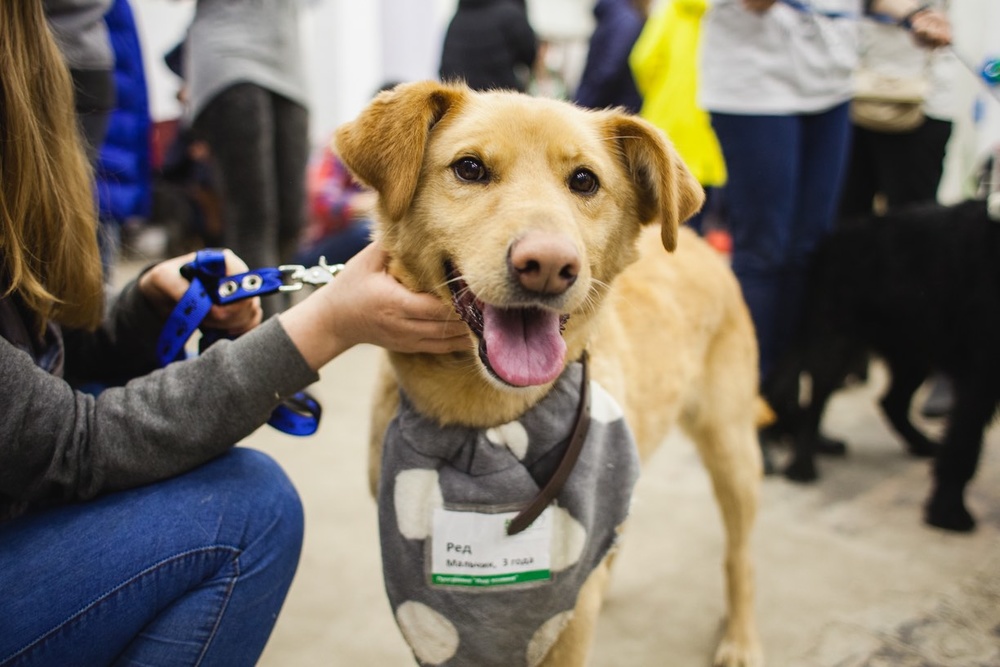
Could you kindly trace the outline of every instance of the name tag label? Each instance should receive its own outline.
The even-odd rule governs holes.
[[[550,559],[552,535],[552,509],[546,509],[533,524],[521,533],[511,536],[506,534],[507,525],[517,515],[516,511],[492,514],[468,511],[456,511],[439,508],[434,510],[431,546],[431,584],[441,586],[458,586],[484,588],[551,580]]]

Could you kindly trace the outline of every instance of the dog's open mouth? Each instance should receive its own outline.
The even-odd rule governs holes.
[[[522,387],[546,384],[556,379],[563,370],[566,348],[561,332],[569,316],[537,307],[500,308],[479,300],[449,262],[445,265],[455,310],[479,339],[479,356],[486,368],[498,379],[513,386]]]

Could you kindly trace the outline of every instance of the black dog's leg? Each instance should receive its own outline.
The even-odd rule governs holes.
[[[925,512],[925,521],[932,526],[959,532],[968,532],[975,528],[975,520],[964,504],[964,490],[974,475],[980,456],[985,428],[996,408],[996,403],[992,396],[973,385],[957,383],[955,399],[944,441],[935,463],[934,474],[934,488]]]
[[[850,346],[843,343],[837,343],[822,350],[811,348],[805,368],[811,382],[811,395],[806,405],[802,406],[794,433],[793,456],[791,461],[784,471],[786,478],[799,482],[809,482],[818,479],[818,474],[815,463],[815,456],[821,441],[820,425],[825,408],[831,396],[842,384],[856,356]],[[846,451],[846,446],[842,446],[842,451]]]
[[[880,403],[884,414],[898,434],[904,439],[908,450],[913,456],[926,457],[935,456],[940,446],[932,441],[915,427],[909,417],[910,407],[913,395],[928,375],[928,369],[887,359],[891,374],[890,387]]]

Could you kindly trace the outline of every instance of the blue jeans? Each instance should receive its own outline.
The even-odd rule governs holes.
[[[43,510],[0,524],[0,666],[202,665],[255,665],[271,632],[297,567],[303,534],[302,507],[295,489],[277,464],[263,453],[244,448],[238,448],[191,472],[160,483],[104,496],[92,501]]]
[[[728,178],[726,189],[729,228],[732,238],[732,267],[740,283],[756,329],[759,345],[761,378],[765,377],[790,344],[801,316],[807,267],[815,248],[834,225],[848,155],[851,127],[846,103],[821,113],[783,116],[764,116],[711,113],[711,119],[727,164]]]

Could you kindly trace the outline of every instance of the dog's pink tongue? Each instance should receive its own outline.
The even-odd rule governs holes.
[[[484,338],[488,360],[494,372],[507,383],[517,386],[525,386],[545,384],[555,379],[563,369],[566,346],[561,334],[559,315],[539,309],[501,309],[486,305],[482,308],[484,323]]]

